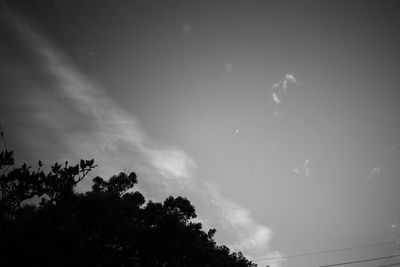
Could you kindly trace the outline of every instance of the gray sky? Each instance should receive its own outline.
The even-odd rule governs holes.
[[[161,200],[170,194],[186,196],[192,201],[205,228],[217,227],[217,241],[240,251],[261,266],[313,266],[393,255],[400,247],[399,219],[400,108],[398,87],[400,48],[398,8],[395,1],[369,3],[358,1],[147,1],[36,1],[1,1],[0,25],[0,121],[5,131],[8,146],[14,149],[18,160],[34,163],[40,158],[49,165],[56,161],[94,158],[100,166],[96,172],[105,177],[123,170],[138,172],[140,189],[150,198]],[[355,247],[386,242],[386,244],[339,252],[267,261],[267,258]],[[361,266],[378,266],[385,261],[374,261]]]

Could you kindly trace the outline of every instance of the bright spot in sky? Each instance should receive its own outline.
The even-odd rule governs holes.
[[[228,73],[232,71],[233,67],[231,63],[229,61],[227,64],[226,62],[225,69]]]
[[[185,36],[189,35],[192,31],[191,25],[187,23],[183,23],[182,29],[183,33]]]
[[[239,129],[236,129],[235,132],[237,135],[239,133]]]

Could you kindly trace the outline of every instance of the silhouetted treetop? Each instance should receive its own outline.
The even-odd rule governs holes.
[[[92,190],[84,193],[77,193],[74,188],[96,167],[93,160],[81,160],[79,164],[71,165],[66,161],[63,165],[55,163],[48,172],[43,171],[42,162],[38,161],[38,167],[34,169],[24,164],[20,167],[14,167],[13,153],[5,150],[0,153],[0,249],[1,253],[0,266],[182,266],[257,266],[240,253],[231,253],[228,247],[217,245],[213,238],[216,232],[215,228],[204,232],[201,224],[192,220],[196,217],[195,208],[187,198],[168,196],[163,203],[147,201],[140,192],[133,190],[138,178],[134,172],[127,174],[122,172],[106,180],[98,176],[93,179]]]
[[[121,172],[117,175],[115,175],[111,177],[108,181],[106,181],[102,178],[97,176],[93,179],[93,183],[92,190],[95,192],[106,192],[115,194],[122,195],[128,190],[132,188],[137,182],[137,178],[136,173],[132,172],[128,175],[125,173]]]

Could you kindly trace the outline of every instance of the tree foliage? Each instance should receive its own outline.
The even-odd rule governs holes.
[[[13,153],[5,150],[0,153],[0,253],[0,266],[214,266],[257,266],[239,253],[233,253],[225,246],[217,245],[213,238],[215,234],[215,229],[204,232],[201,224],[192,220],[196,217],[195,208],[187,198],[170,196],[162,203],[147,201],[141,193],[133,190],[137,180],[136,173],[120,173],[106,180],[100,177],[94,177],[92,190],[84,193],[78,193],[74,190],[76,186],[95,167],[94,160],[81,160],[78,165],[54,164],[47,173],[43,171],[42,163],[38,161],[38,167],[34,170],[25,164],[20,167],[14,167]]]

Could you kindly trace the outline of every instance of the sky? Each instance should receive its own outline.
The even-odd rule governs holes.
[[[244,255],[261,266],[280,267],[317,266],[389,256],[400,254],[400,118],[399,92],[400,60],[399,9],[395,1],[176,1],[0,0],[0,120],[8,147],[15,151],[17,161],[35,165],[39,158],[47,167],[57,161],[78,162],[80,158],[94,159],[99,166],[93,174],[106,178],[121,171],[135,171],[138,176],[138,187],[147,198],[159,201],[170,195],[187,197],[195,206],[199,221],[205,229],[217,228],[216,241],[236,251],[243,251]],[[400,262],[400,257],[360,263],[351,266],[376,266]],[[78,189],[84,191],[90,188],[89,178]]]

